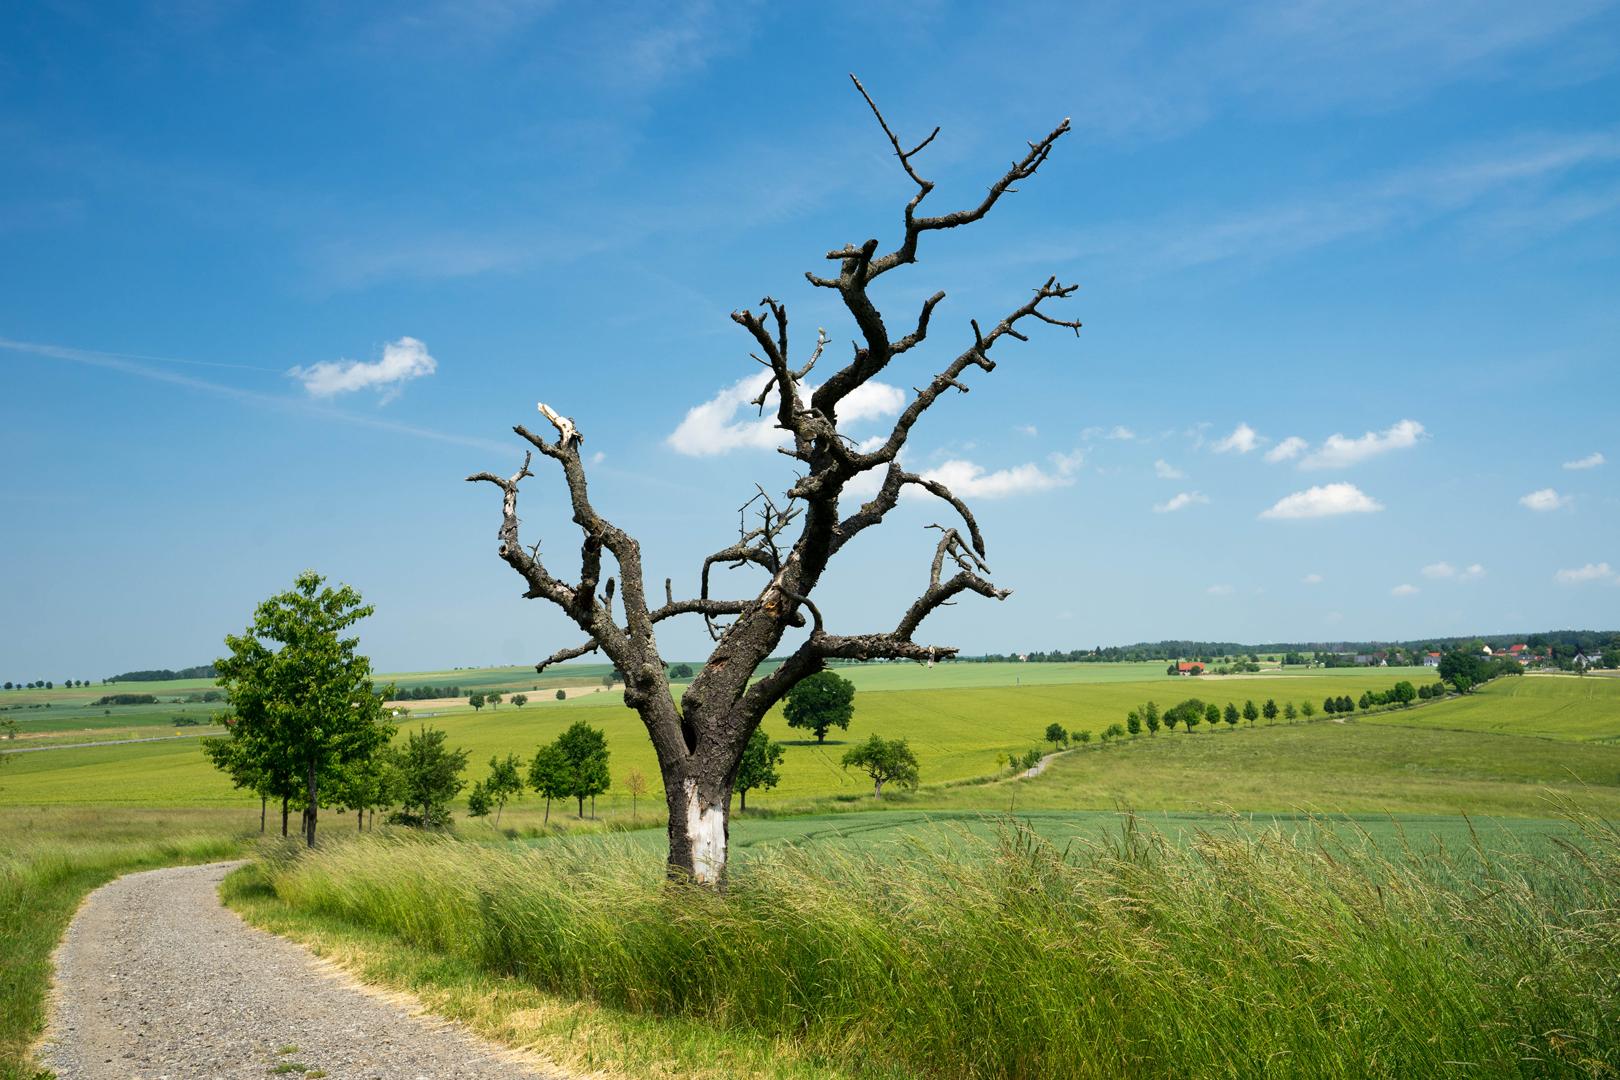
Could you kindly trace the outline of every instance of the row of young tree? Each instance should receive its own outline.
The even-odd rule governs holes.
[[[64,688],[84,687],[91,684],[85,680],[67,680],[60,684],[45,680],[37,680],[25,684],[21,683],[5,682],[3,688],[7,690],[18,689],[53,689],[60,685]]]

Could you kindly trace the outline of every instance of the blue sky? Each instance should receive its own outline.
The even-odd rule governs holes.
[[[787,303],[799,350],[825,325],[842,361],[853,324],[802,277],[828,249],[874,237],[892,247],[909,187],[847,73],[858,73],[904,140],[944,129],[918,161],[937,211],[974,201],[1029,141],[1074,118],[1046,166],[977,227],[927,237],[919,263],[885,277],[876,294],[894,326],[943,288],[929,343],[886,372],[855,435],[875,435],[898,400],[1049,275],[1080,285],[1061,316],[1085,321],[1079,337],[1050,327],[998,348],[1000,367],[933,409],[910,441],[907,466],[951,479],[979,512],[1003,603],[971,597],[934,617],[919,638],[975,652],[1078,647],[1172,637],[1250,641],[1384,638],[1620,625],[1617,405],[1620,400],[1620,15],[1612,3],[886,4],[209,3],[17,3],[0,10],[0,591],[0,678],[97,678],[125,669],[206,662],[260,601],[308,566],[358,587],[378,606],[363,642],[384,669],[531,662],[578,636],[495,558],[498,493],[460,478],[522,460],[511,424],[536,425],[541,400],[576,418],[587,439],[596,507],[641,539],[650,574],[694,595],[702,556],[727,544],[754,482],[781,491],[789,464],[733,405],[757,369],[729,312],[769,294]],[[835,632],[889,629],[925,583],[939,505],[910,501],[845,553],[817,597]],[[578,548],[557,475],[541,468],[522,495],[525,535],[572,577]],[[695,659],[708,640],[695,623],[661,631],[665,657]]]

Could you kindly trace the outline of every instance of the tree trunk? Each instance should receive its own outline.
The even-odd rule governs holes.
[[[579,820],[584,820],[584,814],[583,810],[584,806],[584,796],[576,796],[578,803],[578,811],[577,816]]]
[[[261,795],[261,836],[265,835],[267,811],[267,796]]]
[[[874,798],[879,798],[881,795],[881,789],[883,785],[883,779],[875,779]]]
[[[312,848],[315,842],[318,806],[318,780],[315,761],[311,759],[308,764],[307,777],[306,838],[306,846]]]
[[[746,812],[746,794],[747,788],[738,789],[738,793],[740,798],[740,812]]]
[[[364,832],[365,810],[362,808],[357,810],[357,832]]]
[[[495,817],[494,827],[498,830],[501,813],[504,807],[504,800],[497,804],[497,811]]]
[[[282,835],[284,839],[288,836],[289,814],[289,807],[290,797],[284,794],[282,809]]]
[[[549,823],[549,810],[550,798],[549,794],[546,798],[545,809],[543,820],[543,825]]]

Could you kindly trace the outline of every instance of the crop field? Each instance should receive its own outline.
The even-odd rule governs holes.
[[[1429,710],[1402,710],[1368,717],[1371,722],[1476,731],[1554,739],[1599,742],[1620,742],[1620,678],[1599,676],[1531,675],[1496,680],[1470,695]]]
[[[940,787],[996,774],[998,754],[1020,755],[1037,746],[1048,723],[1098,732],[1150,698],[1164,708],[1193,693],[1217,702],[1352,695],[1394,683],[1397,671],[1322,671],[1300,678],[1110,680],[1047,685],[862,692],[848,733],[834,729],[823,747],[786,725],[778,709],[764,723],[769,736],[788,745],[777,789],[750,793],[750,806],[781,809],[857,801],[870,792],[870,782],[838,764],[846,746],[873,733],[910,739],[920,758],[924,791],[900,799],[932,807],[1106,809],[1120,801],[1140,810],[1183,811],[1218,806],[1283,813],[1306,807],[1352,812],[1479,813],[1535,817],[1549,815],[1542,788],[1567,789],[1585,782],[1606,806],[1620,784],[1620,747],[1599,744],[1620,735],[1620,714],[1604,725],[1600,705],[1587,702],[1586,743],[1555,743],[1462,729],[1481,707],[1513,710],[1544,699],[1513,697],[1514,689],[1566,693],[1595,684],[1593,700],[1614,686],[1597,680],[1503,679],[1473,697],[1368,716],[1362,722],[1204,728],[1080,751],[1060,759],[1041,781]],[[13,756],[0,778],[0,805],[220,806],[252,803],[209,766],[189,739],[55,750]],[[558,702],[545,697],[527,704],[401,720],[402,731],[423,722],[446,730],[450,744],[469,750],[468,784],[483,774],[491,756],[514,752],[525,758],[581,716],[607,734],[615,788],[596,802],[599,815],[620,815],[631,810],[622,780],[633,766],[649,777],[653,790],[641,801],[642,810],[659,808],[657,762],[638,718],[613,690]]]

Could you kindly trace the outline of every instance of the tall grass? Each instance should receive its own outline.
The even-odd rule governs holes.
[[[1576,814],[1583,840],[1552,861],[1409,852],[1388,860],[1360,838],[1323,829],[1305,840],[1229,823],[1177,840],[1137,827],[1060,849],[1011,823],[991,842],[963,834],[908,841],[888,857],[859,857],[828,848],[772,852],[739,866],[722,896],[664,884],[656,858],[630,845],[554,843],[541,848],[498,848],[411,838],[368,839],[282,860],[266,868],[278,896],[298,909],[353,921],[555,991],[624,1008],[744,1027],[862,1067],[944,1077],[1225,1077],[1612,1076],[1620,1062],[1620,833],[1609,823]]]
[[[30,1060],[29,1048],[42,1032],[45,1019],[45,995],[51,972],[50,955],[87,892],[124,873],[170,865],[213,861],[236,856],[246,838],[257,831],[257,815],[238,810],[144,810],[105,808],[0,808],[0,1080],[42,1077]]]

